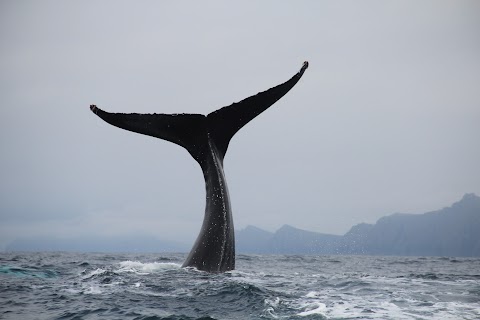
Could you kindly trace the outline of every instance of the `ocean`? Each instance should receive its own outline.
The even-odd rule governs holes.
[[[193,269],[180,268],[186,254],[59,253],[53,252],[31,253],[8,253],[0,253],[0,319],[194,319],[480,319],[480,258],[414,257],[354,256],[266,255],[237,255],[236,271],[221,274],[210,274]]]

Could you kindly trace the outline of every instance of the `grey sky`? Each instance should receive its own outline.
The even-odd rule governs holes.
[[[480,193],[480,35],[480,1],[273,1],[209,2],[152,1],[0,1],[0,246],[22,235],[52,235],[62,237],[87,235],[143,233],[190,242],[196,237],[204,215],[204,180],[199,166],[184,149],[167,142],[117,129],[96,118],[87,107],[92,103],[110,112],[165,113],[207,113],[288,80],[307,59],[311,66],[296,87],[279,102],[239,132],[231,142],[225,162],[236,228],[252,224],[272,231],[285,224],[320,232],[342,234],[356,223],[376,221],[381,216],[395,212],[421,213],[451,204],[467,192]]]

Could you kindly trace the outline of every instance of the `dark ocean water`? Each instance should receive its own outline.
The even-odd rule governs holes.
[[[7,319],[480,319],[480,258],[381,257],[353,256],[271,256],[237,255],[237,270],[223,274],[209,274],[192,269],[180,269],[185,254],[90,254],[68,253],[0,253],[0,319]]]

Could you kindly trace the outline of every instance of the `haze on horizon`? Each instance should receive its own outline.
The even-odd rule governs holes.
[[[359,222],[373,223],[382,216],[396,212],[422,213],[448,206],[467,193],[480,194],[480,149],[477,142],[480,135],[480,1],[381,1],[219,2],[38,1],[6,1],[0,4],[0,249],[16,237],[45,235],[59,237],[146,234],[193,244],[203,220],[205,190],[201,169],[184,149],[168,142],[114,128],[93,115],[88,107],[92,103],[109,112],[164,113],[207,113],[286,81],[308,60],[311,65],[299,83],[287,95],[232,138],[225,161],[236,229],[251,225],[272,231],[285,224],[322,233],[342,234]]]

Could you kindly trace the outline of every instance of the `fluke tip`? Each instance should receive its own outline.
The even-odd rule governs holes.
[[[302,68],[302,70],[306,70],[308,68],[309,64],[309,62],[308,61],[304,61]]]

